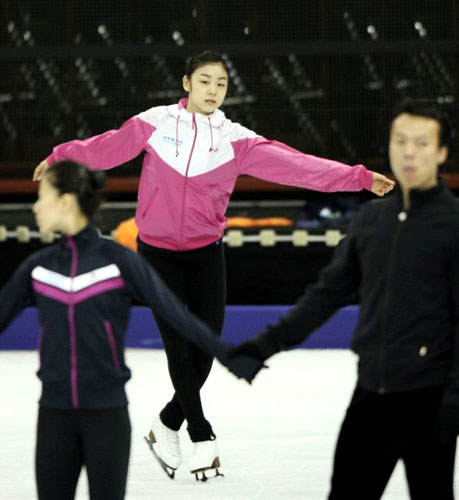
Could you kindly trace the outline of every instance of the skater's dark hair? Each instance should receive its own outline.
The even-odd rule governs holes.
[[[440,126],[439,141],[439,146],[441,147],[445,146],[450,147],[452,143],[452,139],[453,133],[450,120],[447,114],[435,101],[423,99],[406,98],[397,104],[392,111],[390,122],[390,128],[394,120],[400,115],[406,113],[412,115],[430,118],[438,122]]]
[[[85,165],[71,161],[62,161],[56,163],[46,171],[45,176],[54,188],[56,188],[60,195],[67,193],[74,194],[78,202],[81,212],[90,218],[93,216],[100,204],[101,198],[101,191],[105,185],[106,175],[102,172],[89,170]]]
[[[185,73],[189,80],[192,75],[198,68],[207,64],[214,64],[218,63],[222,64],[229,77],[229,69],[225,58],[221,55],[212,51],[205,51],[190,58],[187,64]]]

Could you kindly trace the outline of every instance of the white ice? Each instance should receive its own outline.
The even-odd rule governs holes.
[[[185,429],[180,430],[185,462],[171,481],[158,466],[143,439],[153,418],[172,394],[164,352],[160,350],[127,350],[127,361],[133,372],[133,378],[127,385],[133,434],[127,499],[188,500],[280,500],[294,499],[326,500],[335,439],[355,382],[355,357],[347,350],[298,350],[276,356],[269,363],[270,369],[263,371],[252,386],[236,379],[216,363],[202,393],[205,411],[217,434],[224,479],[206,484],[197,483],[186,467],[192,448]],[[33,461],[37,407],[40,386],[35,374],[38,362],[36,352],[0,351],[0,500],[27,500],[36,498],[33,469]],[[408,499],[402,467],[399,463],[383,496],[384,500]],[[88,499],[86,476],[82,472],[76,499]]]

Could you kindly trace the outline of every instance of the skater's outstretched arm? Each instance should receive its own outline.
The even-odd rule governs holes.
[[[281,142],[266,139],[260,136],[253,138],[247,138],[243,141],[238,141],[233,144],[240,173],[249,175],[273,182],[290,185],[327,192],[368,190],[379,196],[383,196],[392,190],[395,184],[392,180],[381,174],[367,170],[363,165],[350,166],[336,161],[305,154]],[[242,126],[241,130],[245,130]]]
[[[353,221],[345,238],[338,246],[331,263],[322,271],[319,281],[309,288],[286,317],[280,319],[277,324],[269,326],[266,331],[228,351],[228,357],[234,363],[238,363],[231,370],[247,379],[242,373],[244,369],[244,359],[250,359],[252,364],[258,362],[259,369],[251,374],[253,379],[267,359],[279,351],[289,349],[304,340],[335,313],[338,309],[348,304],[355,303],[361,279],[360,266],[356,246],[356,230],[362,223],[363,211]]]
[[[184,336],[193,341],[196,336],[202,341],[202,348],[214,356],[218,350],[218,343],[212,341],[217,337],[208,326],[189,311],[184,304],[169,288],[158,274],[142,256],[128,249],[124,249],[124,258],[121,263],[121,271],[130,292],[135,299],[151,308],[155,314],[162,318]]]
[[[149,138],[156,129],[153,125],[143,119],[144,113],[128,120],[118,130],[111,130],[84,140],[73,140],[59,145],[54,148],[52,153],[35,168],[33,176],[33,181],[39,181],[50,166],[61,160],[70,160],[83,163],[93,170],[106,170],[120,165],[138,156],[144,148]]]
[[[182,301],[172,292],[162,279],[144,258],[124,247],[124,258],[120,265],[121,271],[126,284],[132,295],[138,301],[150,307],[156,315],[161,317],[174,328],[177,332],[211,356],[216,358],[238,377],[251,380],[258,371],[262,368],[263,364],[253,357],[242,355],[235,359],[229,359],[228,354],[232,346],[225,342],[220,340],[210,327],[189,311]]]

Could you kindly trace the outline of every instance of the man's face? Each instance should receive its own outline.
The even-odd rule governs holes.
[[[446,160],[448,151],[446,146],[440,146],[440,124],[436,119],[404,113],[396,117],[392,123],[389,144],[389,153],[391,168],[402,188],[407,189],[427,189],[437,184],[438,167]]]

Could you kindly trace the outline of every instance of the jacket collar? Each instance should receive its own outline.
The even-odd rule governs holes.
[[[419,189],[414,189],[410,191],[410,210],[426,203],[446,193],[448,190],[446,183],[443,178],[439,177],[438,180],[438,184],[428,189],[423,190]],[[402,190],[398,184],[394,192],[394,193],[399,205],[403,207],[403,197]]]
[[[199,122],[206,123],[209,127],[209,122],[213,127],[220,126],[224,122],[226,118],[224,113],[218,109],[212,113],[208,115],[203,114],[199,113],[191,113],[186,110],[186,107],[188,102],[188,98],[183,98],[176,104],[167,106],[169,113],[175,118],[180,120],[180,122],[187,122],[191,123],[194,115]]]
[[[90,222],[83,230],[78,233],[74,235],[65,235],[61,240],[63,245],[67,246],[73,241],[77,246],[77,248],[91,248],[100,238],[98,231],[94,223]]]

